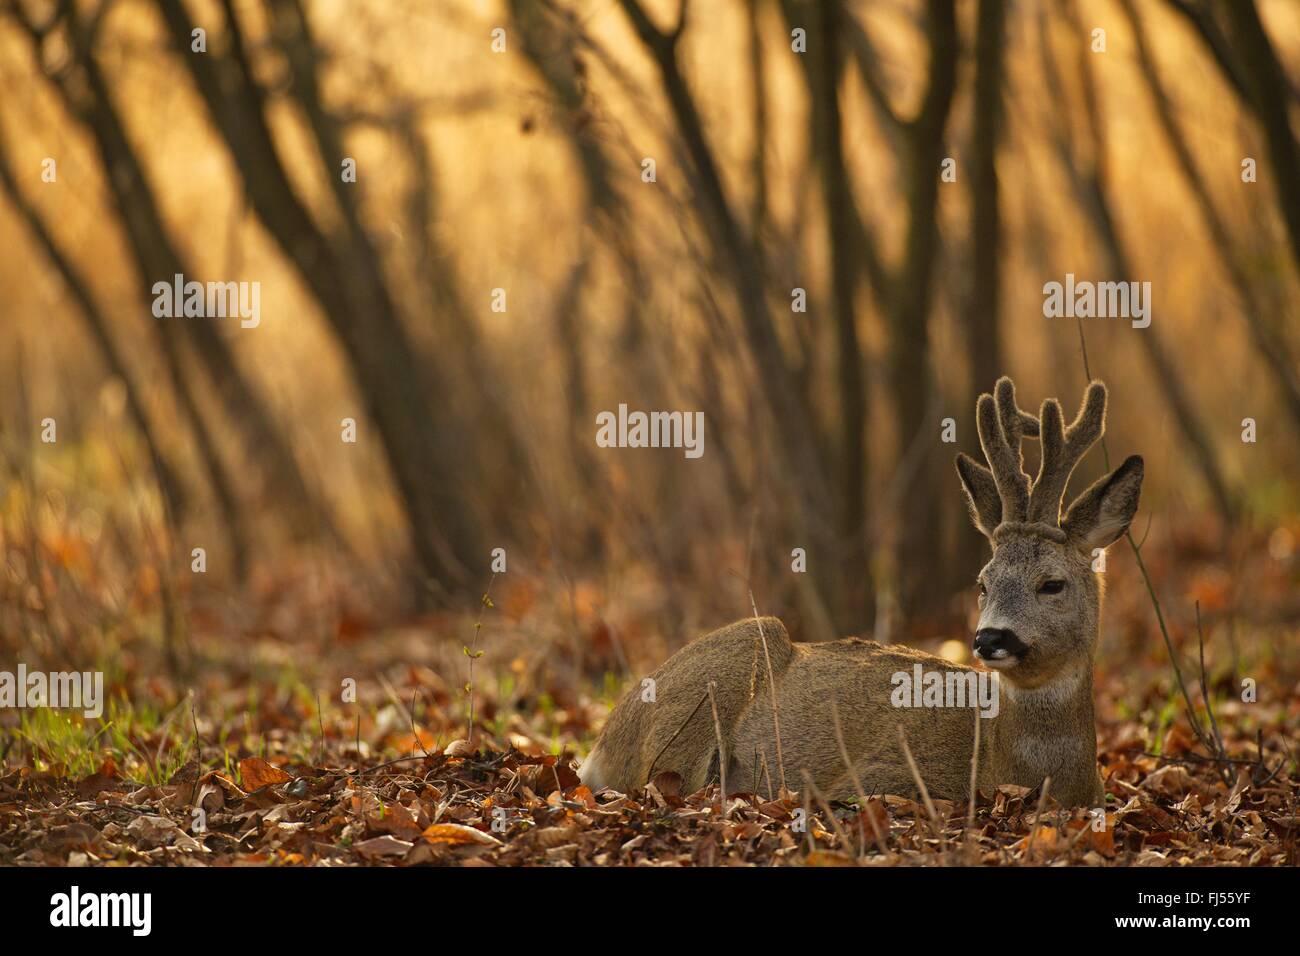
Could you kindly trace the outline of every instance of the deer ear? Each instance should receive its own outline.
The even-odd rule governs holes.
[[[1139,456],[1131,456],[1110,474],[1099,479],[1078,497],[1070,507],[1060,527],[1085,552],[1107,547],[1125,533],[1137,511],[1144,472],[1143,459]]]
[[[1001,522],[1002,504],[992,472],[964,453],[958,453],[956,457],[956,467],[966,495],[972,520],[978,530],[991,540],[993,532]]]

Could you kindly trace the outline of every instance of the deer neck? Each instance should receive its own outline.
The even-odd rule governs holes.
[[[1000,711],[991,729],[988,755],[992,771],[999,781],[1037,788],[1045,777],[1050,777],[1049,794],[1062,802],[1087,803],[1100,799],[1100,784],[1097,772],[1092,669],[1089,663],[1034,688],[1016,687],[1006,680],[1001,681]]]

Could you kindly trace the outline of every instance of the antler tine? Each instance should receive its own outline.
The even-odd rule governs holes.
[[[1019,453],[1020,435],[1023,424],[1018,417],[1010,419],[1010,432],[1015,435],[1015,450],[1013,450],[1005,423],[999,412],[998,403],[993,395],[986,393],[980,396],[977,405],[977,428],[982,449],[990,467],[1002,504],[1001,521],[1023,521],[1027,518],[1029,497],[1028,478],[1021,466]],[[1014,408],[1014,393],[1010,398]]]
[[[1040,433],[1040,424],[1037,418],[1018,407],[1013,380],[1003,375],[995,384],[994,399],[1001,429],[1011,453],[1012,467],[1006,483],[1012,490],[1012,502],[1004,500],[1003,521],[1024,521],[1028,519],[1029,499],[1029,476],[1023,471],[1023,437],[1038,437]]]
[[[1008,376],[1002,376],[995,385],[995,397],[1001,422],[1009,443],[1023,463],[1021,452],[1021,439],[1026,436],[1038,438],[1040,430],[1038,419],[1019,408],[1016,400],[1014,383]]]
[[[1041,413],[1042,457],[1038,476],[1033,485],[1028,508],[1028,520],[1059,526],[1061,504],[1070,476],[1079,462],[1104,431],[1107,392],[1103,383],[1094,380],[1088,387],[1079,413],[1069,427],[1063,429],[1063,416],[1059,403],[1052,398],[1043,402]]]

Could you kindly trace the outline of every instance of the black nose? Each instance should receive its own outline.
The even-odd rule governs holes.
[[[1004,651],[1008,654],[1014,654],[1024,646],[1012,630],[1007,629],[991,628],[983,628],[978,631],[973,642],[973,649],[981,657],[993,657],[997,651]]]

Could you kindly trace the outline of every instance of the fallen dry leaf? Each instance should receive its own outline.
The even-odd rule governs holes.
[[[354,849],[366,859],[381,859],[396,856],[405,856],[412,848],[414,844],[389,835],[384,835],[355,844]]]
[[[402,839],[414,840],[421,835],[421,829],[415,818],[407,808],[399,803],[385,805],[383,814],[369,816],[366,821],[370,828],[376,832],[392,834]]]
[[[430,826],[423,831],[422,835],[424,839],[431,843],[440,843],[454,845],[478,844],[489,846],[495,846],[500,845],[500,841],[489,834],[475,828],[460,824],[438,823]]]
[[[682,781],[681,775],[673,771],[663,771],[654,776],[652,783],[656,789],[663,797],[671,799],[680,796]]]
[[[275,767],[258,757],[248,757],[239,762],[240,777],[245,791],[252,792],[270,786],[278,785],[292,781],[293,777],[284,771]]]
[[[1194,788],[1194,783],[1187,769],[1183,766],[1176,764],[1170,764],[1156,770],[1147,776],[1141,784],[1141,788],[1170,798],[1180,798],[1190,790]]]
[[[85,798],[93,798],[104,790],[114,788],[120,781],[117,765],[113,757],[109,756],[105,759],[96,772],[78,782],[77,787],[78,794]]]

